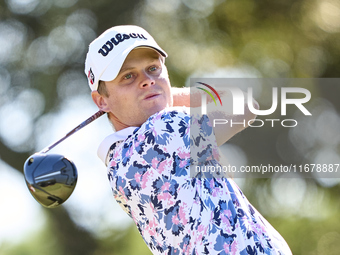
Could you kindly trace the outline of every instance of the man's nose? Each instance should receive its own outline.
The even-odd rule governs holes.
[[[155,80],[153,76],[149,74],[145,71],[144,70],[141,74],[141,82],[140,84],[142,88],[143,88],[154,85],[155,84]]]

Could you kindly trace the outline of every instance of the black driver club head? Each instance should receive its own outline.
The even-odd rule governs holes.
[[[57,207],[67,200],[72,193],[76,185],[78,175],[76,167],[73,162],[61,155],[55,154],[47,154],[39,153],[31,156],[27,159],[24,165],[24,174],[27,186],[31,194],[43,207],[52,208]]]

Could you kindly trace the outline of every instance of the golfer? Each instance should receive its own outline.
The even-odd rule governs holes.
[[[200,175],[190,176],[190,166],[194,164],[205,164],[214,165],[219,164],[218,146],[224,143],[235,134],[245,128],[241,124],[236,127],[212,128],[209,118],[215,117],[224,118],[231,115],[221,110],[207,115],[193,114],[188,110],[201,105],[199,92],[196,99],[190,101],[189,89],[176,89],[171,87],[165,61],[167,54],[155,41],[148,32],[138,26],[116,26],[106,31],[90,44],[85,65],[85,70],[92,93],[92,98],[98,108],[106,112],[116,132],[104,139],[98,150],[98,154],[107,167],[109,180],[116,200],[124,210],[134,221],[145,242],[153,254],[273,254],[290,255],[291,251],[283,238],[279,234],[248,201],[232,179],[224,178],[206,178]],[[222,101],[226,102],[232,100],[227,92],[219,91]],[[248,120],[255,118],[246,107],[245,115],[241,118]],[[200,149],[193,153],[190,148],[194,146]]]

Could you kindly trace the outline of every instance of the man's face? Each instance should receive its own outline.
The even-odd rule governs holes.
[[[153,114],[167,107],[172,106],[173,102],[170,83],[166,67],[163,62],[160,54],[154,50],[147,48],[137,48],[129,53],[117,77],[113,81],[105,82],[108,95],[108,97],[103,97],[107,105],[109,111],[123,124],[129,126],[140,126]]]

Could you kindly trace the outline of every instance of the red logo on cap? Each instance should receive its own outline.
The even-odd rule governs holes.
[[[92,85],[94,84],[95,77],[93,73],[91,67],[88,73],[88,78],[89,80]]]

